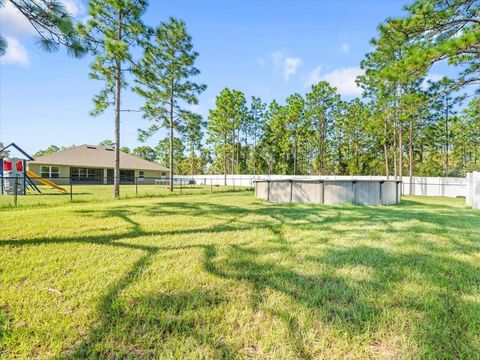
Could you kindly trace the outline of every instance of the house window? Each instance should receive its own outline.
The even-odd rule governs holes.
[[[46,166],[41,166],[41,172],[40,176],[43,178],[49,178],[50,174],[50,167]]]
[[[43,178],[59,178],[60,176],[60,174],[59,167],[55,166],[41,166],[41,172],[40,176]]]
[[[162,177],[166,177],[166,173],[164,172],[162,172],[161,175]]]
[[[86,177],[91,179],[95,177],[95,169],[85,169],[86,171]]]
[[[53,178],[59,178],[60,176],[59,167],[50,167],[50,177]]]
[[[103,182],[103,169],[83,168],[73,168],[73,166],[70,170],[71,177],[75,181],[87,182],[92,183],[96,182],[101,183]]]
[[[120,170],[120,182],[123,183],[134,183],[135,179],[135,171],[133,170]]]
[[[139,178],[142,179],[144,178],[144,171],[139,171]]]

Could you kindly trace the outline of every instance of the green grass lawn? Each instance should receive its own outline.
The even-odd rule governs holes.
[[[41,185],[39,187],[41,193],[28,189],[26,196],[17,196],[17,206],[24,207],[49,206],[67,204],[73,202],[85,202],[113,200],[113,185],[73,185],[71,189],[69,185],[61,185],[67,192],[67,194],[56,189]],[[245,190],[250,190],[245,187],[197,185],[181,185],[175,184],[173,193],[170,193],[167,185],[122,185],[120,191],[122,199],[126,199],[138,197],[161,197],[175,195],[204,194]],[[14,199],[13,195],[0,195],[0,209],[5,208],[10,208],[14,206]],[[72,190],[72,196],[69,194]]]
[[[405,198],[400,206],[385,207],[290,205],[270,205],[255,199],[251,191],[110,201],[31,208],[8,209],[0,212],[0,358],[175,358],[180,359],[221,358],[297,359],[302,358],[348,359],[357,358],[478,358],[480,351],[480,212],[465,208],[462,200],[438,198]]]

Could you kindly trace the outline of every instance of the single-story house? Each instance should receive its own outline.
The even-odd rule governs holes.
[[[81,183],[100,184],[109,184],[113,183],[113,175],[114,157],[115,153],[114,149],[96,145],[82,145],[72,147],[47,155],[39,157],[34,160],[28,162],[28,169],[34,172],[43,178],[59,179],[64,178],[71,178],[73,182]],[[136,177],[140,181],[154,183],[154,179],[166,179],[169,175],[169,169],[154,162],[148,161],[126,153],[120,152],[120,179],[121,183],[134,183]]]

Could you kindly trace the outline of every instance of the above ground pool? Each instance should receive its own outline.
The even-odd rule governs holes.
[[[286,180],[260,180],[254,181],[256,197],[266,200],[273,203],[285,203],[289,202],[310,203],[325,204],[329,205],[340,204],[385,205],[399,204],[400,200],[401,190],[400,185],[402,181],[394,180],[307,180],[290,179]]]

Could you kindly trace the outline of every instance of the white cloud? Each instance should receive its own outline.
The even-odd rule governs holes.
[[[298,68],[302,65],[302,60],[297,57],[290,57],[286,56],[283,52],[279,51],[271,54],[271,57],[274,65],[277,69],[281,69],[283,73],[285,80],[287,80],[293,75],[297,72]]]
[[[6,32],[10,35],[18,35],[33,34],[34,30],[32,26],[26,18],[16,9],[12,3],[7,1],[4,7],[0,9],[0,21],[2,24],[2,31]]]
[[[2,24],[3,31],[10,35],[30,35],[35,34],[35,30],[28,20],[25,18],[11,2],[7,1],[4,7],[0,9],[0,20]],[[80,0],[62,0],[59,2],[63,3],[66,9],[72,16],[76,17],[82,14],[86,11],[85,7]]]
[[[27,53],[25,49],[17,39],[10,36],[5,36],[8,43],[5,56],[0,57],[0,62],[3,64],[18,64],[24,66],[29,66],[29,59]]]
[[[362,92],[361,88],[357,86],[355,81],[359,75],[363,75],[364,71],[357,67],[353,67],[349,68],[344,68],[336,69],[331,72],[324,75],[323,79],[331,84],[331,85],[336,87],[340,95],[360,95]]]
[[[36,36],[36,31],[30,23],[18,10],[11,2],[7,1],[4,7],[0,8],[0,22],[2,25],[2,29],[8,42],[6,54],[0,59],[1,63],[15,63],[24,66],[28,66],[29,64],[28,54],[24,46],[17,39],[23,37]],[[72,16],[77,17],[83,14],[86,10],[84,5],[81,0],[60,0],[60,2],[64,4],[65,8]]]
[[[295,74],[298,68],[302,63],[301,59],[296,57],[288,57],[284,59],[284,78],[288,81],[289,77]]]
[[[61,0],[61,1],[64,5],[66,9],[72,16],[77,17],[77,16],[82,14],[86,11],[84,5],[81,1],[77,0]]]
[[[348,96],[349,95],[360,95],[362,92],[361,88],[357,86],[355,81],[357,77],[363,74],[365,72],[363,70],[357,67],[343,68],[336,69],[330,72],[323,75],[321,73],[321,66],[317,66],[307,77],[306,86],[310,86],[319,82],[320,81],[325,81],[329,82],[332,86],[336,87],[339,94]]]
[[[342,53],[348,53],[350,50],[350,45],[348,43],[344,42],[341,46],[340,49]]]

